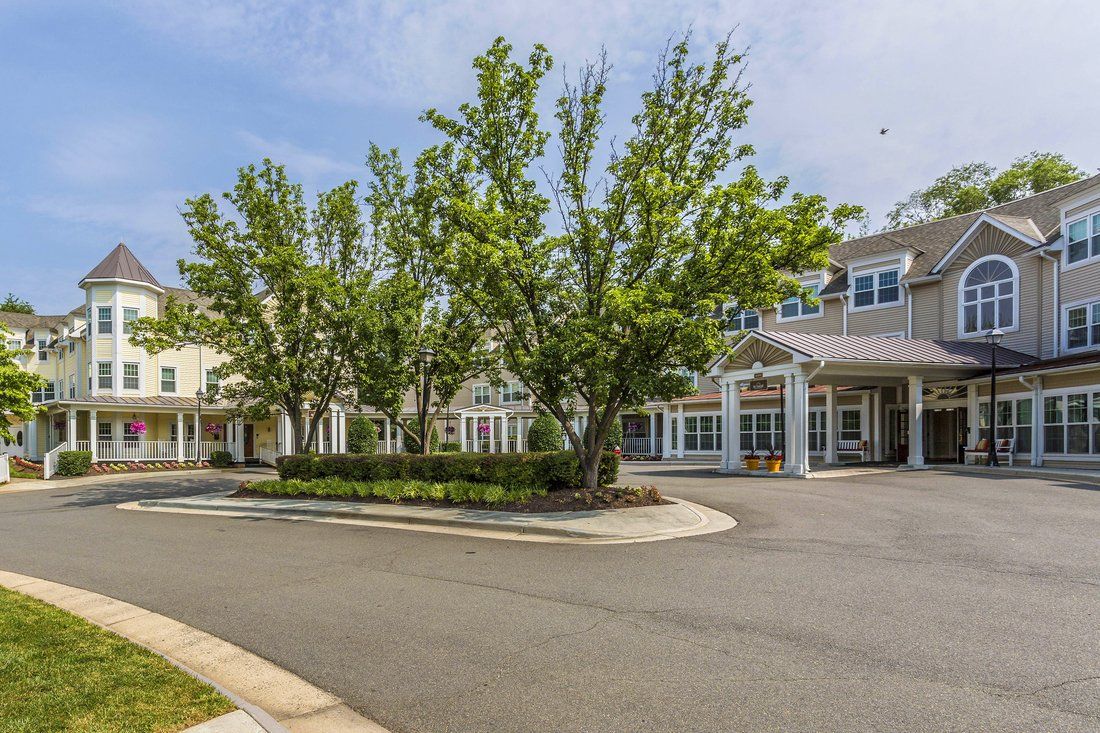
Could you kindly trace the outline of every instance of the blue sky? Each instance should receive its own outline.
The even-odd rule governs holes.
[[[676,2],[529,0],[398,3],[343,0],[324,4],[219,0],[101,3],[0,0],[0,255],[5,266],[0,286],[32,301],[41,312],[64,312],[80,301],[74,284],[119,241],[125,241],[165,284],[177,284],[176,259],[189,254],[189,242],[177,211],[187,196],[229,188],[237,167],[270,155],[313,192],[365,174],[363,159],[370,140],[411,153],[437,139],[416,117],[427,106],[453,110],[474,88],[470,60],[500,34],[523,50],[536,40],[548,46],[558,63],[544,96],[547,107],[566,72],[606,47],[613,66],[609,130],[623,131],[666,38],[692,27],[700,51],[737,24],[736,42],[751,47],[746,75],[755,104],[741,139],[757,146],[756,164],[769,176],[789,175],[796,189],[868,206],[877,225],[892,203],[957,163],[984,159],[1000,166],[1033,149],[1061,151],[1090,172],[1100,166],[1096,53],[1100,16],[1088,0],[1034,3],[1029,0],[781,2],[758,0]]]

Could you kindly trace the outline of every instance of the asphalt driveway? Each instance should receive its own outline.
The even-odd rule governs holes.
[[[700,468],[624,465],[624,480],[657,484],[665,492],[731,513],[741,524],[728,532],[640,545],[547,545],[341,525],[122,511],[114,508],[121,501],[230,488],[238,479],[228,475],[0,495],[0,568],[95,590],[181,620],[252,650],[331,691],[393,731],[846,731],[1099,730],[1100,726],[1100,493],[1095,486],[1017,478],[989,478],[929,472],[804,481],[722,478]]]

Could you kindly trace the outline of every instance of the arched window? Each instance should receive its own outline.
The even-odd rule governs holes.
[[[1018,269],[1011,259],[997,255],[993,255],[978,260],[971,264],[964,273],[960,283],[960,335],[972,335],[981,334],[991,329],[1013,330],[1017,327],[1019,278]]]

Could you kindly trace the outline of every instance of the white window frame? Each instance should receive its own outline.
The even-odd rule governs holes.
[[[775,310],[777,323],[786,323],[805,320],[809,320],[823,317],[825,305],[820,296],[821,292],[824,288],[824,278],[821,274],[808,278],[797,278],[805,291],[816,287],[818,291],[814,294],[819,300],[816,313],[806,313],[805,309],[809,307],[796,296],[792,299],[788,299],[776,305]],[[798,302],[799,314],[795,316],[784,317],[782,310],[784,303],[793,303]]]
[[[698,390],[698,372],[690,370],[686,367],[679,367],[678,372],[680,375],[690,380],[693,386]]]
[[[761,328],[762,318],[760,311],[753,309],[740,309],[736,303],[727,303],[723,310],[723,319],[726,324],[725,333],[730,334],[750,330],[758,330]],[[756,318],[756,324],[752,326],[744,325],[747,318]],[[737,316],[730,316],[729,313],[737,312]]]
[[[69,376],[69,399],[76,399],[76,375],[74,374]]]
[[[1064,352],[1073,353],[1080,353],[1095,349],[1100,347],[1100,341],[1093,343],[1091,337],[1092,329],[1094,325],[1100,326],[1100,318],[1094,318],[1097,314],[1096,310],[1100,303],[1100,298],[1094,297],[1089,299],[1072,302],[1064,305],[1061,316],[1062,332],[1061,346]],[[1082,307],[1086,309],[1086,330],[1089,335],[1088,342],[1085,346],[1069,347],[1069,311]]]
[[[215,392],[220,386],[220,381],[213,369],[204,369],[204,376],[203,389],[209,394],[212,390],[212,385]]]
[[[130,362],[123,362],[122,367],[122,387],[126,390],[141,390],[141,367],[140,363]],[[131,375],[127,374],[127,367],[133,367],[135,374]],[[128,380],[134,380],[134,386],[129,386]]]
[[[487,383],[475,384],[471,386],[472,400],[472,404],[476,406],[479,405],[491,405],[491,395],[492,397],[491,385]],[[479,401],[479,390],[483,393],[484,401]]]
[[[113,424],[108,421],[98,421],[97,426],[96,437],[97,441],[113,441]]]
[[[1061,460],[1088,460],[1095,461],[1100,454],[1100,384],[1094,384],[1043,390],[1039,406],[1040,428],[1042,434],[1043,456]],[[1060,423],[1047,423],[1046,414],[1046,399],[1052,397],[1061,397],[1063,441],[1063,452],[1052,452],[1047,445],[1047,428]],[[1065,450],[1069,446],[1068,429],[1069,425],[1087,425],[1090,443],[1090,451],[1081,453],[1070,453]],[[1070,422],[1069,415],[1068,395],[1086,394],[1086,422]]]
[[[743,453],[748,451],[751,447],[745,445],[745,437],[750,436],[750,446],[756,446],[756,435],[761,434],[767,434],[771,436],[771,445],[776,450],[786,442],[783,433],[785,428],[783,411],[777,408],[760,409],[740,410],[740,419],[747,417],[751,418],[753,430],[749,431],[744,430],[743,426],[739,424],[741,438],[738,448],[739,452]],[[770,415],[768,431],[759,430],[758,415]],[[761,446],[755,448],[758,453],[766,453],[769,449]]]
[[[878,334],[874,334],[873,337],[880,338],[906,338],[906,331],[897,331],[895,332],[884,333]]]
[[[102,336],[113,335],[113,307],[99,305],[96,310],[96,336]],[[102,318],[104,311],[108,316],[107,320]],[[107,324],[106,330],[103,329],[103,324]]]
[[[981,257],[970,264],[963,272],[959,280],[956,296],[958,338],[963,339],[981,338],[990,330],[981,328],[980,314],[979,310],[978,330],[971,332],[965,330],[965,311],[964,292],[968,289],[965,283],[970,273],[981,264],[991,260],[998,260],[1008,265],[1012,273],[1013,292],[1012,300],[1013,325],[1007,328],[998,326],[1002,332],[1007,333],[1020,331],[1020,275],[1018,266],[1012,259],[1004,255],[994,254]],[[995,299],[1002,297],[995,294]],[[995,309],[999,314],[999,308]]]
[[[1035,401],[1031,393],[1017,393],[997,398],[998,405],[1011,404],[1011,423],[1004,422],[998,414],[998,439],[1011,438],[1015,441],[1014,446],[1015,453],[1030,455],[1034,438]],[[978,411],[978,435],[970,441],[975,444],[979,439],[988,439],[990,426],[989,415],[989,396],[979,398]],[[1020,419],[1020,402],[1030,402],[1031,414],[1025,422]],[[1026,430],[1029,438],[1023,441],[1020,436],[1020,430]],[[1038,409],[1042,410],[1044,406],[1042,400]],[[1045,429],[1045,424],[1041,423],[1040,429]]]
[[[1094,262],[1100,261],[1100,208],[1095,208],[1075,217],[1065,220],[1063,232],[1065,241],[1062,259],[1062,270],[1069,270],[1084,266]],[[1086,257],[1076,262],[1070,262],[1070,249],[1069,232],[1070,226],[1081,221],[1085,221],[1085,229]],[[1096,246],[1096,254],[1092,253]]]
[[[132,323],[140,317],[140,309],[135,307],[122,307],[123,317],[123,321],[122,326],[124,335],[132,334]],[[131,312],[133,314],[133,318],[128,317]]]
[[[97,362],[96,373],[97,380],[96,383],[98,389],[113,389],[113,363],[109,360]],[[103,368],[105,365],[107,368],[105,374]]]
[[[837,436],[837,440],[863,440],[863,411],[861,407],[857,406],[837,407],[837,422],[836,426]],[[853,429],[845,429],[844,424],[846,415],[855,415],[858,423],[858,429],[859,435],[855,437],[844,437],[844,432],[853,433],[858,432]]]
[[[898,263],[879,267],[866,269],[850,274],[850,280],[847,299],[849,312],[860,312],[886,308],[898,307],[905,304],[905,297],[901,283],[902,269]],[[856,280],[863,277],[872,277],[872,283],[873,303],[861,306],[855,304],[856,294]],[[897,273],[897,281],[893,286],[897,291],[897,299],[892,301],[880,301],[881,283],[881,275],[892,271]]]
[[[165,366],[163,365],[159,367],[158,379],[159,392],[162,394],[178,394],[179,385],[178,378],[178,368],[174,366]],[[171,370],[173,377],[172,381],[173,387],[172,391],[164,388],[165,379],[164,378],[164,372],[167,370]]]
[[[40,362],[48,361],[48,339],[36,339],[37,360]]]
[[[518,380],[508,380],[500,387],[499,392],[501,404],[516,404],[524,401],[524,392],[522,382]]]
[[[721,412],[684,413],[684,453],[700,453],[709,454],[722,452],[722,417]],[[703,436],[709,436],[712,448],[702,448]],[[705,418],[711,429],[705,431],[701,429]],[[688,427],[692,422],[694,420],[695,430],[689,432]],[[693,437],[695,447],[690,447]]]

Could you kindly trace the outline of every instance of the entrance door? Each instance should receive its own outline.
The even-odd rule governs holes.
[[[954,462],[958,460],[958,416],[956,408],[946,408],[926,411],[927,422],[925,440],[927,448],[928,459],[932,461],[949,461]]]
[[[253,458],[255,454],[254,447],[254,424],[245,423],[244,426],[244,458]]]

